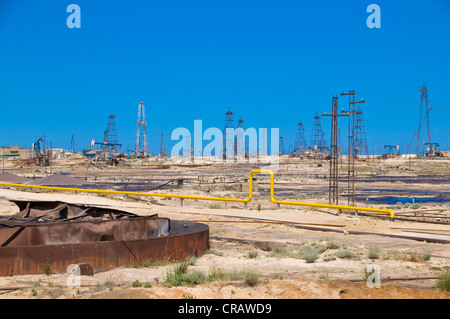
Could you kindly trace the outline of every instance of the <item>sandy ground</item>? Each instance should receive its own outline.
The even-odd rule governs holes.
[[[164,282],[167,274],[174,268],[174,264],[151,265],[146,267],[129,265],[81,278],[81,288],[67,288],[68,274],[14,276],[0,278],[0,298],[74,298],[78,299],[109,298],[117,299],[138,298],[254,299],[275,298],[289,299],[302,298],[363,299],[390,298],[450,298],[450,292],[441,292],[436,288],[437,278],[450,267],[450,249],[447,243],[434,243],[433,239],[450,241],[450,225],[398,221],[392,222],[384,219],[338,213],[332,210],[283,206],[279,209],[269,201],[264,191],[268,179],[261,178],[256,181],[255,199],[245,210],[241,204],[220,202],[217,206],[207,201],[186,200],[181,208],[179,201],[160,198],[136,198],[120,196],[101,196],[67,193],[31,192],[24,190],[0,189],[0,215],[13,214],[17,209],[7,199],[55,200],[112,207],[144,215],[155,214],[172,219],[191,220],[207,224],[210,228],[210,250],[188,267],[189,272],[200,271],[206,275],[217,274],[215,279],[204,284],[167,287]],[[171,193],[200,194],[207,196],[224,196],[247,197],[246,182],[236,183],[230,182],[237,170],[230,172],[223,170],[215,176],[211,167],[201,169],[202,173],[173,169],[180,175],[193,175],[198,184],[193,182],[177,189],[169,189]],[[301,169],[308,173],[325,172],[327,168],[313,162],[308,167],[287,167],[292,175],[280,176],[277,190],[286,191],[284,196],[293,198],[292,185],[298,185],[302,199],[321,202],[327,199],[327,182],[316,178],[299,177],[295,175]],[[306,245],[326,245],[332,241],[338,247],[324,250],[314,262],[308,262],[292,253]],[[86,171],[76,167],[69,170],[74,176],[98,175],[98,179],[125,176],[126,169],[118,168]],[[381,282],[379,289],[370,287],[365,280],[365,271],[371,264],[380,268]],[[449,185],[413,184],[402,187],[406,189],[424,189],[450,191]],[[257,284],[251,287],[243,276],[249,272],[257,273]],[[360,185],[361,189],[366,187],[398,188],[398,183],[381,183],[377,185]],[[204,181],[213,177],[223,178],[228,182],[227,186]],[[438,208],[448,212],[448,204],[423,206],[422,209]],[[151,176],[174,174],[154,169],[146,171]],[[351,258],[337,253],[344,250],[351,253]],[[408,163],[395,163],[391,166],[407,167]],[[401,213],[414,210],[411,208],[401,207]],[[374,168],[383,169],[387,166],[384,162]],[[142,283],[142,287],[132,287],[138,281]],[[238,171],[239,178],[243,179],[246,175]],[[385,208],[386,204],[369,206]],[[448,172],[448,164],[443,166],[444,172]],[[59,171],[67,171],[67,164]],[[156,190],[163,193],[169,190]],[[241,172],[249,171],[244,167]]]

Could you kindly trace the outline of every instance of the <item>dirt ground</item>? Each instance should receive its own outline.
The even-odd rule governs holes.
[[[138,299],[142,298],[173,299],[278,299],[322,298],[327,299],[450,299],[450,292],[437,290],[437,278],[450,267],[450,223],[422,223],[403,220],[390,221],[382,215],[374,217],[317,208],[282,205],[279,209],[269,199],[269,180],[267,176],[255,176],[254,199],[245,210],[241,203],[185,200],[181,208],[179,200],[165,198],[41,191],[3,187],[0,191],[0,215],[16,214],[16,206],[7,200],[17,199],[40,200],[55,200],[112,207],[144,215],[155,214],[175,220],[189,220],[207,224],[210,228],[210,249],[187,268],[189,272],[201,272],[210,279],[201,284],[170,287],[165,283],[166,276],[177,265],[164,263],[143,266],[129,265],[88,276],[82,276],[80,288],[67,288],[68,274],[35,275],[0,277],[0,298],[7,299],[55,299]],[[119,190],[126,184],[133,191],[132,181],[142,181],[140,187],[163,184],[165,180],[184,179],[182,186],[174,182],[151,192],[164,193],[244,198],[248,196],[248,171],[257,167],[249,165],[187,165],[183,166],[155,161],[129,162],[116,166],[88,162],[80,157],[53,163],[52,167],[39,167],[17,161],[7,161],[6,168],[9,172],[26,177],[43,177],[51,173],[63,173],[93,182],[116,183]],[[450,191],[450,183],[441,180],[450,176],[450,159],[413,161],[398,159],[357,161],[357,173],[356,193],[361,195],[360,206],[394,209],[396,216],[420,215],[431,216],[428,221],[441,222],[449,219],[450,204],[446,202],[417,203],[417,205],[379,204],[363,199],[369,197],[391,196],[393,192],[406,197],[446,197]],[[283,199],[328,203],[328,181],[325,177],[328,171],[327,161],[285,159],[276,173],[276,197]],[[374,287],[366,282],[367,267],[374,265],[380,270],[380,287]],[[300,257],[299,252],[304,246],[321,247],[320,252],[312,262]],[[257,279],[251,284],[244,276],[251,272]],[[393,177],[393,181],[377,180],[379,176]],[[431,176],[426,182],[419,180],[423,176]],[[416,182],[410,182],[407,178],[418,177]],[[346,205],[346,198],[342,197],[342,203]]]

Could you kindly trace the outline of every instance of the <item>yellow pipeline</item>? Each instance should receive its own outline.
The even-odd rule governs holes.
[[[292,205],[303,206],[324,208],[337,209],[347,210],[362,211],[384,213],[389,214],[392,220],[395,215],[393,210],[373,208],[361,207],[340,205],[326,204],[313,203],[290,201],[286,201],[276,200],[274,196],[274,173],[270,170],[254,170],[250,172],[249,184],[250,190],[249,198],[251,199],[252,194],[251,193],[252,180],[251,176],[254,175],[251,173],[258,174],[270,174],[270,186],[271,184],[270,193],[270,198],[272,202],[281,205],[281,204],[286,205]]]
[[[91,189],[75,188],[57,187],[49,186],[27,185],[22,184],[6,183],[0,182],[0,185],[26,188],[47,189],[51,190],[72,191],[79,192],[96,193],[117,194],[130,195],[158,197],[172,198],[189,199],[209,200],[218,201],[248,202],[248,199],[223,198],[215,197],[193,196],[187,195],[167,194],[149,193],[139,192],[121,191],[105,190]]]
[[[385,213],[390,215],[391,219],[395,216],[393,210],[363,207],[327,204],[311,203],[291,201],[286,201],[276,200],[274,196],[274,173],[270,170],[252,170],[249,174],[249,197],[246,199],[211,197],[170,194],[147,193],[141,192],[119,191],[105,190],[91,189],[73,188],[57,187],[47,186],[29,185],[10,183],[6,183],[0,182],[0,185],[27,188],[31,188],[79,192],[96,193],[117,194],[143,196],[160,197],[170,198],[189,199],[220,201],[241,202],[246,204],[252,200],[253,178],[254,174],[270,174],[270,201],[279,205],[292,205],[314,207],[336,209],[350,210],[372,212]]]

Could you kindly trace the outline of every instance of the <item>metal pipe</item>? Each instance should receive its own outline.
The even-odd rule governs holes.
[[[130,195],[142,196],[161,197],[169,198],[190,199],[221,201],[245,202],[249,202],[249,199],[224,198],[214,197],[195,196],[185,195],[169,194],[147,193],[140,192],[122,191],[104,190],[94,189],[72,188],[60,187],[46,186],[34,185],[26,185],[22,184],[8,183],[0,182],[0,185],[16,187],[22,187],[33,189],[33,188],[40,189],[58,190],[65,191],[73,191],[91,193],[121,194]]]
[[[286,201],[276,200],[274,197],[274,173],[270,170],[255,170],[251,172],[262,174],[270,174],[270,181],[271,185],[270,196],[272,202],[276,204],[292,205],[303,206],[315,207],[335,209],[364,211],[371,212],[376,212],[388,214],[390,215],[391,219],[395,217],[394,210],[363,207],[350,206],[340,205],[327,204],[311,203],[291,201]]]
[[[68,191],[75,191],[92,193],[120,194],[141,196],[162,197],[169,198],[190,199],[220,201],[239,202],[246,204],[253,200],[253,174],[270,174],[270,201],[278,205],[291,205],[312,207],[327,208],[332,209],[374,212],[389,214],[392,221],[395,215],[393,210],[385,209],[362,207],[340,205],[313,203],[276,200],[274,196],[274,173],[270,170],[251,170],[249,174],[249,184],[248,198],[244,199],[197,196],[170,194],[146,193],[141,192],[119,191],[107,190],[89,189],[75,188],[55,187],[49,186],[29,185],[0,182],[0,185],[18,187],[45,189]]]

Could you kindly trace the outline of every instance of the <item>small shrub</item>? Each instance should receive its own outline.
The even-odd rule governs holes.
[[[144,288],[151,288],[152,286],[151,282],[145,282],[144,284]]]
[[[228,275],[229,279],[232,281],[234,281],[242,279],[242,274],[235,270],[231,271]]]
[[[326,245],[323,245],[319,243],[313,243],[311,246],[316,252],[319,256],[321,254],[327,250]]]
[[[111,280],[107,280],[105,283],[106,286],[110,291],[113,290],[113,289],[115,285],[115,283]]]
[[[186,263],[188,267],[189,266],[195,265],[196,261],[197,263],[198,258],[195,256],[189,256],[191,257],[187,257],[182,263]]]
[[[449,291],[450,293],[450,270],[447,270],[441,274],[437,282],[437,287],[439,290],[440,291]]]
[[[254,259],[255,258],[258,256],[258,252],[256,251],[249,251],[247,254],[248,258]]]
[[[301,248],[300,253],[300,258],[304,259],[307,263],[312,263],[318,258],[318,254],[316,250],[313,248],[309,246],[305,246]]]
[[[324,261],[326,262],[336,260],[336,257],[333,255],[328,255],[324,257],[323,260]]]
[[[344,259],[350,259],[354,256],[353,255],[352,251],[351,251],[347,249],[342,249],[344,250],[341,250],[337,252],[336,253],[336,257]]]
[[[338,249],[340,247],[338,243],[333,240],[329,241],[328,241],[325,247],[328,249],[332,250],[334,249]]]
[[[211,268],[210,268],[208,276],[208,281],[213,282],[211,281],[222,280],[225,276],[225,275],[220,268],[216,268],[215,266]]]
[[[274,246],[269,254],[270,257],[274,257],[278,258],[286,255],[287,253],[286,249],[284,247],[280,246]]]
[[[210,209],[221,209],[221,206],[218,204],[211,204],[207,207]]]
[[[244,281],[247,285],[252,287],[257,285],[259,283],[259,279],[260,275],[258,273],[251,271],[247,271],[242,274]]]
[[[427,252],[422,256],[423,260],[427,261],[430,260],[431,256],[431,253],[429,252]]]
[[[155,260],[157,261],[153,261],[152,263],[149,264],[154,267],[165,266],[167,263],[167,261],[161,260]]]
[[[194,285],[204,282],[206,277],[204,273],[200,271],[195,271],[191,273],[187,273],[188,266],[195,264],[198,258],[194,257],[190,257],[175,266],[172,271],[169,271],[166,275],[165,282],[166,286]]]
[[[204,273],[205,272],[199,271],[198,270],[190,273],[183,274],[181,277],[181,284],[184,285],[193,285],[200,284],[206,281],[206,277]]]
[[[371,259],[379,259],[380,253],[379,255],[379,250],[377,249],[369,249],[368,254],[368,258]]]
[[[381,255],[381,256],[383,260],[388,260],[394,256],[398,255],[398,251],[392,250],[388,250],[390,251],[383,252]]]
[[[132,287],[137,288],[137,287],[141,287],[142,285],[142,283],[138,280],[137,280],[132,283]]]
[[[408,253],[410,261],[415,262],[419,261],[419,256],[417,252],[415,251],[411,251]]]
[[[328,272],[323,273],[319,274],[319,279],[322,280],[327,280],[329,279],[329,275]]]
[[[51,261],[49,256],[47,256],[45,260],[45,262],[43,266],[43,270],[44,274],[49,276],[54,272],[51,269]]]

